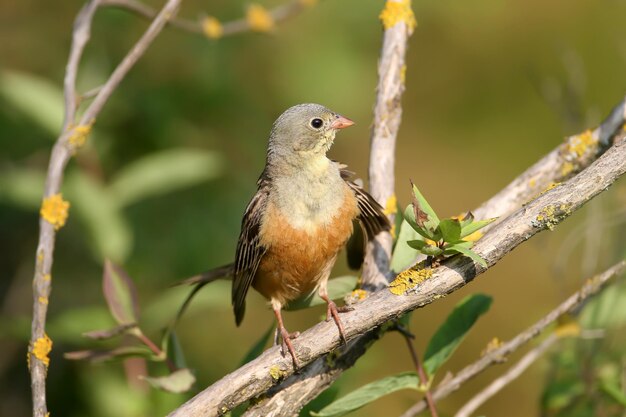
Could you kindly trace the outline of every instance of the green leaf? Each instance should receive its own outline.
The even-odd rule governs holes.
[[[399,229],[398,237],[393,252],[390,267],[394,272],[399,273],[413,264],[417,257],[416,251],[408,245],[407,241],[421,239],[419,234],[409,225],[407,221],[403,219]]]
[[[601,294],[591,299],[585,306],[581,312],[580,317],[580,323],[586,328],[592,329],[609,327],[612,328],[618,328],[626,325],[626,282],[621,280],[603,290]]]
[[[423,240],[415,239],[417,240],[410,240],[406,242],[408,246],[414,249],[419,251],[426,246],[432,246]]]
[[[104,266],[103,281],[103,292],[111,313],[117,322],[122,325],[138,323],[139,310],[137,298],[136,289],[132,281],[126,272],[120,267],[115,265],[107,259]]]
[[[242,366],[251,361],[260,355],[263,351],[273,332],[274,328],[274,324],[272,324],[267,330],[251,348],[246,354],[240,364]]]
[[[425,198],[421,193],[415,184],[411,182],[413,194],[412,199],[412,205],[416,207],[418,212],[423,212],[427,217],[427,219],[416,219],[415,214],[415,209],[413,215],[413,220],[418,224],[423,224],[424,228],[430,231],[434,231],[438,226],[440,221],[438,217],[435,212]]]
[[[467,236],[495,221],[498,217],[484,220],[474,221],[471,222],[466,225],[462,225],[462,231],[461,229],[460,239]]]
[[[87,229],[91,238],[87,240],[92,246],[96,259],[108,258],[118,262],[123,262],[130,252],[133,239],[131,229],[119,207],[115,204],[110,194],[104,186],[87,175],[78,172],[68,175],[65,187],[68,200],[72,203],[72,208]]]
[[[455,253],[461,254],[470,258],[480,265],[485,268],[487,267],[487,262],[479,255],[475,252],[469,249],[462,244],[454,244],[447,247],[444,252],[445,255],[452,254],[457,254]]]
[[[355,288],[358,278],[354,276],[343,276],[341,277],[333,278],[328,281],[328,295],[331,300],[335,300],[343,298],[347,294]],[[317,291],[315,291],[291,302],[284,308],[291,311],[302,309],[327,303],[318,295]]]
[[[436,372],[449,358],[457,348],[478,318],[488,310],[492,302],[492,298],[486,295],[480,294],[473,294],[463,299],[454,309],[443,324],[439,328],[430,341],[424,355],[423,365],[427,373],[431,378]]]
[[[439,247],[427,244],[423,246],[418,250],[422,253],[428,256],[438,256],[442,254],[443,250]]]
[[[0,95],[11,105],[28,116],[50,134],[50,139],[55,138],[59,133],[62,126],[64,106],[63,92],[56,84],[46,79],[35,76],[24,72],[10,71],[5,70],[0,75]]]
[[[172,393],[183,393],[189,391],[195,382],[196,378],[187,367],[182,369],[179,369],[166,376],[160,377],[142,377],[155,388]]]
[[[341,398],[333,402],[318,412],[311,412],[311,415],[321,417],[336,417],[341,416],[358,409],[386,395],[402,389],[410,389],[417,390],[419,385],[419,377],[413,372],[406,372],[381,379],[363,386]]]
[[[167,357],[172,358],[173,363],[175,364],[177,368],[186,368],[186,361],[183,349],[175,331],[171,330],[172,331],[167,332],[167,342],[164,349],[162,349],[163,352],[167,352]]]
[[[461,236],[461,225],[459,221],[455,219],[445,219],[440,221],[438,228],[445,242],[455,242],[459,240]]]
[[[44,188],[45,176],[44,172],[26,168],[14,168],[16,169],[3,170],[0,176],[0,198],[8,200],[13,204],[20,207],[31,210],[38,210],[40,207]]]
[[[148,198],[169,193],[177,190],[195,185],[216,177],[222,172],[222,161],[215,152],[196,149],[172,149],[150,154],[128,165],[117,174],[110,186],[109,190],[115,201],[120,207],[127,206]]]
[[[626,407],[626,395],[614,381],[603,381],[600,386],[603,392],[604,392],[611,398],[619,404]]]
[[[408,205],[404,212],[404,218],[407,222],[417,233],[425,238],[432,240],[435,240],[435,233],[434,229],[431,230],[421,226],[417,223],[414,212],[413,205]]]

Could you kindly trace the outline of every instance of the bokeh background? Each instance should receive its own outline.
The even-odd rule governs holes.
[[[57,237],[48,327],[54,346],[48,378],[51,415],[108,417],[164,415],[190,396],[159,393],[128,381],[120,362],[93,364],[64,360],[63,352],[108,345],[81,338],[84,331],[113,326],[101,292],[102,264],[106,256],[123,265],[133,278],[140,294],[142,328],[156,341],[188,289],[169,287],[178,280],[232,260],[242,215],[263,165],[267,134],[274,119],[288,106],[303,102],[320,102],[358,122],[339,136],[330,154],[366,178],[369,135],[381,33],[378,17],[383,1],[326,0],[267,34],[248,33],[215,41],[167,28],[118,88],[100,116],[88,144],[69,165],[63,193],[72,204],[69,221]],[[408,177],[414,180],[438,212],[448,217],[477,206],[569,135],[597,125],[626,92],[626,0],[556,0],[447,2],[424,0],[413,2],[418,26],[410,42],[403,121],[398,140],[396,192],[402,206],[409,202]],[[30,327],[31,289],[44,170],[62,118],[61,87],[74,18],[83,1],[3,0],[0,9],[0,416],[30,416],[30,390],[25,358]],[[466,288],[413,314],[412,327],[420,353],[455,303],[470,293],[481,292],[494,296],[492,309],[482,317],[445,369],[454,372],[477,357],[491,338],[509,339],[553,308],[592,274],[625,257],[626,183],[622,180],[555,230],[532,239]],[[611,292],[589,324],[611,326],[603,339],[562,344],[479,410],[483,415],[619,415],[624,411],[598,389],[598,377],[624,378],[624,288],[623,284]],[[198,390],[238,367],[246,352],[274,321],[262,297],[251,293],[245,323],[236,329],[230,308],[228,283],[222,281],[204,289],[177,329],[189,366],[196,371]],[[123,10],[99,10],[80,70],[79,89],[83,92],[103,82],[148,24]],[[312,406],[317,410],[330,399],[378,378],[413,368],[403,339],[390,332]],[[242,17],[245,3],[238,0],[196,1],[185,1],[179,15],[193,19],[205,13],[227,20]],[[354,416],[392,416],[401,413],[419,397],[412,391],[400,391],[360,410]],[[449,415],[509,365],[501,365],[488,371],[439,404],[441,415]],[[319,320],[322,308],[286,313],[288,329],[305,329]],[[335,268],[335,276],[348,273],[343,259]],[[149,364],[151,374],[164,374],[162,364]],[[266,0],[262,4],[270,8],[280,2]]]

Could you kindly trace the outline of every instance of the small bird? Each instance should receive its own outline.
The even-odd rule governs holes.
[[[232,301],[237,326],[244,317],[246,296],[251,286],[269,300],[277,320],[277,330],[289,352],[295,367],[300,367],[291,341],[298,334],[290,334],[284,326],[281,311],[288,303],[317,290],[320,296],[327,304],[327,320],[334,319],[341,338],[345,342],[345,332],[338,313],[342,310],[328,297],[327,282],[339,252],[346,245],[354,230],[353,223],[359,223],[363,234],[369,240],[384,230],[389,230],[390,224],[379,203],[348,177],[352,174],[341,164],[328,158],[326,154],[332,145],[337,131],[352,126],[354,122],[318,104],[300,104],[287,109],[275,122],[270,134],[265,167],[257,183],[258,189],[246,209],[237,246],[234,265],[228,265],[186,282],[199,284],[191,295],[205,283],[218,277],[233,274]]]

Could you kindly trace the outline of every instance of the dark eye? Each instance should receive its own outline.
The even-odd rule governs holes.
[[[323,120],[319,118],[313,118],[310,123],[313,128],[317,129],[321,128],[323,124]]]

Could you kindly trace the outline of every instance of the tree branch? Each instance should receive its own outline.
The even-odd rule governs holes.
[[[541,319],[509,341],[503,343],[495,349],[489,351],[473,363],[465,367],[452,378],[444,381],[433,391],[433,396],[436,401],[443,399],[460,388],[463,384],[494,364],[502,363],[511,354],[539,335],[545,329],[564,315],[576,311],[591,297],[598,293],[614,278],[622,274],[626,269],[626,261],[622,261],[600,274],[588,280],[582,288]],[[426,401],[420,401],[403,413],[400,417],[413,417],[427,409]]]
[[[558,334],[552,333],[537,346],[524,355],[518,362],[503,375],[495,380],[463,406],[455,415],[455,417],[470,417],[473,412],[481,405],[511,382],[516,379],[533,363],[540,357],[559,340]]]
[[[267,11],[273,23],[279,23],[295,16],[305,9],[314,4],[314,1],[298,0],[293,0]],[[126,10],[146,19],[151,20],[156,16],[157,11],[150,7],[136,0],[103,0],[102,5],[105,6],[115,7]],[[228,36],[246,32],[253,29],[247,18],[242,18],[220,24],[221,31],[218,37]],[[180,18],[174,18],[169,20],[168,24],[175,28],[195,34],[206,35],[206,31],[203,25],[202,19],[197,21]]]
[[[371,133],[369,175],[370,194],[384,207],[388,207],[389,217],[393,225],[395,215],[395,180],[394,173],[396,140],[402,117],[401,98],[405,88],[405,79],[406,67],[405,60],[408,40],[416,26],[410,0],[387,0],[385,7],[380,15],[384,30],[382,47],[378,68],[378,85]],[[393,241],[390,232],[382,232],[366,245],[365,257],[362,276],[362,288],[372,291],[385,287],[391,278],[389,266]],[[397,10],[396,18],[390,19],[385,15],[393,9]]]
[[[83,50],[89,39],[91,24],[95,11],[100,5],[100,0],[91,0],[79,13],[74,24],[72,43],[64,80],[65,112],[62,131],[52,150],[45,183],[38,245],[36,255],[36,263],[33,284],[33,319],[31,329],[31,339],[28,356],[30,369],[33,403],[33,415],[37,417],[45,417],[47,413],[45,380],[49,361],[48,356],[52,343],[45,333],[45,327],[51,284],[51,273],[56,232],[64,223],[69,205],[59,195],[65,167],[73,154],[80,148],[97,116],[108,99],[132,66],[146,50],[170,17],[174,16],[181,0],[169,0],[144,34],[114,71],[85,112],[77,126],[73,126],[77,103],[75,88],[78,68]]]
[[[622,135],[608,151],[581,173],[568,181],[546,192],[501,222],[475,244],[474,250],[485,259],[490,267],[516,247],[540,231],[553,228],[589,200],[606,189],[626,171],[626,135]],[[423,306],[464,286],[485,270],[463,257],[454,257],[433,271],[433,276],[403,296],[395,296],[389,291],[379,291],[355,306],[355,310],[342,315],[346,337],[350,340],[365,334],[408,312]],[[170,416],[219,415],[248,400],[265,392],[280,381],[289,384],[293,369],[289,358],[281,356],[279,346],[266,351],[259,357],[213,384],[173,412]],[[338,354],[349,350],[356,343],[349,343],[347,347],[339,348],[340,342],[332,323],[322,322],[300,335],[294,344],[297,355],[302,365],[306,365],[325,354],[338,348]],[[277,381],[273,376],[280,375]]]

